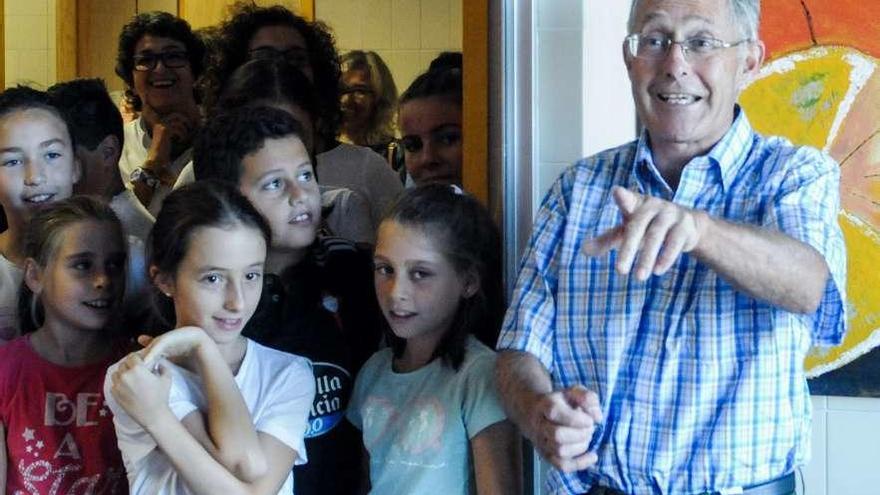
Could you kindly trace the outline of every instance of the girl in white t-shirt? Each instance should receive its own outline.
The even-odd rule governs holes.
[[[292,466],[306,461],[303,439],[315,389],[310,363],[303,358],[266,348],[240,335],[255,310],[261,294],[263,270],[271,231],[263,218],[232,185],[210,180],[191,184],[173,192],[165,200],[150,236],[150,274],[164,305],[173,311],[173,330],[155,338],[140,336],[139,341],[146,348],[130,355],[109,369],[105,385],[132,494],[223,493],[293,493]]]
[[[408,190],[391,209],[380,225],[374,259],[376,295],[391,332],[387,335],[390,347],[374,354],[358,374],[347,418],[362,431],[369,462],[368,484],[374,494],[403,493],[413,495],[442,493],[519,494],[519,437],[501,407],[494,379],[495,352],[477,339],[494,343],[500,323],[500,246],[498,233],[486,209],[456,186],[430,185]]]
[[[66,122],[59,110],[52,105],[48,95],[44,92],[20,85],[0,92],[0,177],[0,214],[4,215],[5,228],[0,228],[0,346],[19,335],[17,327],[18,291],[23,276],[24,256],[22,249],[25,226],[35,210],[52,202],[70,197],[73,185],[79,179],[80,169],[74,154],[74,144]]]

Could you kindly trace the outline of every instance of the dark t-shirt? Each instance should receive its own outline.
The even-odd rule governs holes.
[[[378,349],[381,333],[381,317],[373,287],[371,251],[339,238],[323,237],[318,240],[305,260],[285,270],[281,276],[267,274],[260,305],[243,334],[265,345],[308,358],[312,361],[316,380],[316,395],[310,415],[306,441],[307,464],[294,468],[294,488],[298,495],[320,494],[327,495],[355,493],[359,482],[362,449],[360,434],[344,417],[352,391],[355,376],[366,360]]]

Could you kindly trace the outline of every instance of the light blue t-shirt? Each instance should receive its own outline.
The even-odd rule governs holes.
[[[473,494],[473,462],[469,441],[487,427],[506,419],[497,391],[494,376],[495,353],[472,337],[467,338],[465,359],[457,372],[446,366],[438,359],[413,372],[397,373],[392,370],[392,352],[388,347],[376,353],[367,362],[358,375],[347,414],[350,421],[363,432],[364,444],[370,456],[370,480],[373,494],[404,493],[412,495],[427,494]]]

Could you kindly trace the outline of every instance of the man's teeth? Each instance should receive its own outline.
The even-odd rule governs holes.
[[[105,299],[96,300],[84,302],[84,304],[90,307],[97,309],[102,309],[106,308],[110,306],[110,301]]]
[[[661,100],[668,103],[676,105],[684,105],[692,103],[698,100],[697,96],[685,94],[672,93],[664,94],[662,93],[658,95]]]
[[[32,196],[25,199],[26,202],[33,203],[42,203],[48,201],[55,195],[51,194],[40,194],[38,195]]]
[[[301,213],[303,214],[296,215],[293,220],[298,223],[299,222],[303,222],[307,221],[310,217],[310,214],[306,213]]]
[[[408,317],[413,315],[414,313],[403,311],[399,311],[391,310],[390,312],[392,316],[404,318],[402,317]]]
[[[154,81],[150,84],[155,87],[162,87],[160,88],[168,87],[172,86],[174,83],[174,81],[164,80],[162,81]]]

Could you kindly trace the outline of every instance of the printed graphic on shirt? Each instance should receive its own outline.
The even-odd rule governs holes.
[[[316,395],[309,416],[309,422],[305,438],[312,438],[321,436],[327,433],[337,426],[344,416],[352,389],[352,381],[350,373],[343,368],[334,364],[321,362],[313,362],[313,370],[316,381]]]
[[[88,457],[76,440],[74,433],[80,428],[98,427],[99,423],[110,421],[110,412],[100,393],[80,393],[71,399],[66,394],[46,392],[42,426],[24,427],[22,431],[9,431],[7,440],[13,459],[19,459],[15,465],[23,490],[17,489],[11,492],[15,494],[82,495],[95,495],[117,493],[126,479],[122,468],[111,468],[102,473],[83,476],[86,465],[93,464],[97,461]]]
[[[373,445],[392,443],[391,447],[388,451],[389,458],[382,460],[388,463],[400,462],[427,468],[442,468],[446,463],[439,454],[443,447],[442,442],[447,420],[446,410],[436,397],[419,397],[402,404],[395,404],[385,398],[372,396],[366,400],[363,409],[363,420],[364,442],[368,448]]]

